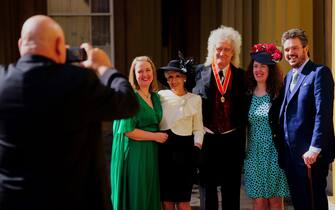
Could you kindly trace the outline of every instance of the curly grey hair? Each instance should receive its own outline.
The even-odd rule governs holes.
[[[240,58],[239,58],[241,47],[242,39],[240,33],[231,27],[226,27],[228,26],[221,25],[220,27],[214,30],[212,30],[208,39],[208,44],[207,48],[208,52],[206,60],[204,64],[206,66],[211,65],[214,61],[214,55],[216,48],[216,44],[219,42],[226,41],[231,42],[232,45],[234,50],[233,49],[234,54],[231,61],[234,66],[239,67],[240,62]]]

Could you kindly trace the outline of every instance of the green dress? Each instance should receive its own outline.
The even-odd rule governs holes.
[[[152,93],[151,97],[153,104],[153,109],[136,93],[140,105],[140,109],[134,117],[127,119],[115,120],[113,126],[113,141],[111,163],[111,197],[114,210],[160,210],[159,178],[158,173],[158,144],[154,141],[139,141],[130,139],[123,134],[133,130],[136,128],[153,132],[158,131],[160,122],[162,117],[162,110],[159,97],[157,93]]]
[[[289,192],[286,177],[283,170],[278,166],[278,155],[272,137],[271,129],[269,123],[268,115],[271,104],[270,94],[263,96],[253,96],[252,99],[248,117],[249,124],[248,135],[248,143],[246,157],[244,166],[245,188],[247,195],[251,198],[260,198],[283,197],[289,197]]]

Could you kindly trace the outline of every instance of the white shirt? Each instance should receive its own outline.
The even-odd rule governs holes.
[[[190,93],[188,93],[182,96],[175,95],[171,90],[162,90],[158,92],[162,106],[163,111],[163,115],[162,120],[160,123],[160,130],[170,130],[174,133],[181,136],[185,136],[194,135],[194,143],[198,143],[202,145],[204,134],[203,124],[202,117],[202,101],[200,96]]]

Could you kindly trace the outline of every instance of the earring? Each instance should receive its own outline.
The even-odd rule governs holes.
[[[183,81],[186,82],[186,79]]]

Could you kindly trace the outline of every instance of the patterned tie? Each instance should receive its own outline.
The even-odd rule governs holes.
[[[292,92],[297,82],[298,78],[298,74],[299,74],[297,70],[293,70],[293,74],[292,79],[290,86],[290,91]]]

